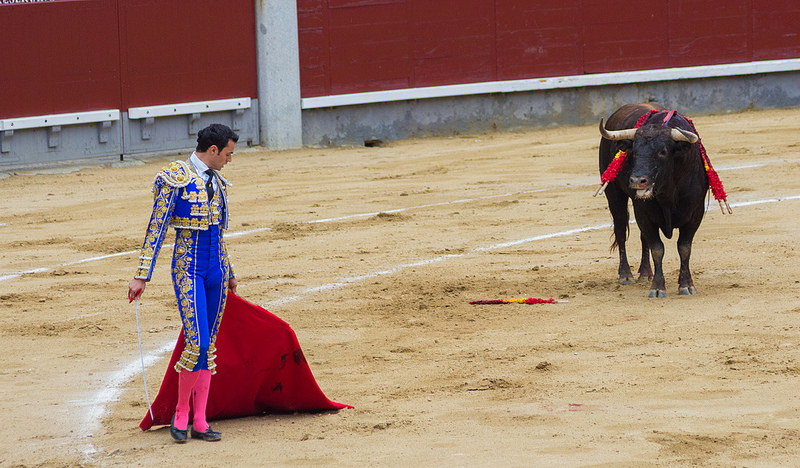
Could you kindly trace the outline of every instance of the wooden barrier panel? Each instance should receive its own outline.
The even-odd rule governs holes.
[[[795,0],[772,0],[768,2],[753,2],[752,17],[752,38],[753,60],[766,60],[787,59],[800,57],[800,3]]]
[[[717,2],[709,2],[701,0],[680,0],[669,3],[668,31],[667,38],[669,45],[669,67],[675,67],[747,62],[752,60],[752,49],[750,0],[728,0]]]
[[[120,43],[122,71],[122,108],[147,106],[246,97],[257,98],[257,75],[256,71],[254,5],[253,0],[119,0]]]
[[[3,64],[0,69],[0,119],[112,109],[124,110],[134,107],[257,96],[254,7],[253,0],[54,0],[34,3],[0,3],[0,40]]]
[[[512,80],[530,78],[533,72],[540,77],[575,75],[582,73],[581,64],[583,32],[579,22],[574,20],[580,15],[579,5],[573,1],[554,2],[547,0],[533,0],[524,2],[505,1],[497,11],[497,67],[499,80]]]
[[[0,68],[0,119],[121,108],[117,0],[74,0],[36,3],[22,3],[0,4],[0,54],[2,61]]]

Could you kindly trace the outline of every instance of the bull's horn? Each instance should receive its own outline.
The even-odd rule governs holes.
[[[610,140],[633,140],[637,130],[636,128],[622,130],[610,131],[605,128],[603,124],[602,118],[599,127],[600,132],[603,138]]]
[[[678,128],[673,128],[671,131],[671,138],[675,141],[684,141],[690,143],[696,143],[699,139],[697,135],[691,132],[686,131]]]

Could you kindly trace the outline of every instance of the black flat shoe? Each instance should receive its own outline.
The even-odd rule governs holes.
[[[194,430],[194,428],[191,429],[191,437],[194,439],[201,439],[207,441],[217,441],[221,440],[221,433],[212,430],[209,425],[209,428],[204,432],[199,432]]]
[[[170,433],[172,437],[176,442],[180,443],[184,443],[188,441],[187,434],[187,429],[181,430],[177,429],[174,424],[174,415],[171,424]]]

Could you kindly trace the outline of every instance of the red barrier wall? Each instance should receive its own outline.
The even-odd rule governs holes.
[[[800,3],[793,0],[716,0],[562,0],[298,0],[302,97],[479,82],[793,58],[800,58]],[[0,118],[112,109],[240,97],[257,97],[254,0],[56,0],[42,3],[0,4],[0,39],[2,58],[0,69]]]
[[[254,8],[253,0],[57,0],[41,3],[0,4],[0,118],[7,118],[108,109],[126,110],[131,107],[242,97],[257,98],[257,83]]]
[[[565,0],[559,2],[536,0],[298,0],[302,96],[307,97],[452,84],[731,63],[800,57],[800,3],[792,0],[761,2],[753,0]]]
[[[41,3],[11,4],[0,5],[0,103],[0,118],[6,118],[120,108],[120,81],[117,6],[117,0],[76,0]]]
[[[122,110],[132,107],[244,97],[257,98],[257,81],[254,8],[254,0],[119,0],[119,16],[122,83]]]

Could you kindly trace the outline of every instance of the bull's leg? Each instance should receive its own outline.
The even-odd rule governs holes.
[[[610,211],[613,219],[614,243],[617,246],[619,254],[619,266],[618,271],[620,284],[625,285],[635,282],[630,266],[627,259],[626,246],[626,240],[629,228],[628,196],[614,183],[612,183],[606,188],[605,193]]]
[[[656,237],[650,241],[650,246],[653,259],[654,269],[655,269],[649,295],[651,297],[655,297],[662,298],[666,296],[666,292],[665,281],[663,273],[662,262],[664,254],[664,245],[656,231]]]
[[[642,247],[642,253],[640,266],[638,271],[639,275],[638,281],[641,281],[648,280],[648,281],[653,279],[653,273],[651,268],[650,259],[650,249],[648,241],[644,234],[640,232],[640,236]]]
[[[691,253],[694,231],[693,229],[690,233],[684,234],[684,230],[681,230],[678,240],[678,250],[680,258],[679,289],[679,294],[684,295],[689,295],[694,294],[697,292],[693,282],[689,266],[689,262]]]
[[[636,216],[637,224],[641,232],[641,236],[643,244],[646,242],[650,249],[652,257],[654,269],[649,296],[661,298],[666,297],[666,292],[665,283],[662,266],[662,262],[664,254],[664,245],[660,236],[657,224],[648,218],[648,209],[639,204],[634,203],[634,211]]]

